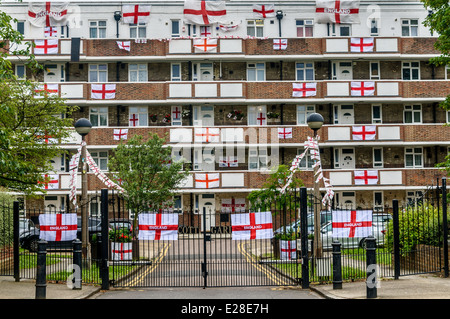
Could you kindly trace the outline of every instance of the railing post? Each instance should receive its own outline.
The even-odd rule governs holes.
[[[393,246],[394,268],[394,279],[399,279],[400,273],[400,249],[399,244],[400,240],[399,223],[399,217],[398,200],[394,198],[393,203]]]
[[[73,264],[75,268],[76,266],[75,270],[72,289],[81,289],[82,287],[82,243],[77,237],[73,242]]]
[[[446,181],[446,177],[442,178],[442,200],[443,210],[442,208],[443,214],[443,246],[444,252],[443,250],[444,258],[444,277],[447,278],[449,277],[449,263],[448,248],[449,250],[448,243],[448,225],[447,204],[447,198]]]
[[[332,244],[333,266],[333,289],[342,289],[342,278],[341,257],[341,244],[339,241],[335,240]]]
[[[20,228],[19,221],[19,202],[14,200],[13,207],[13,260],[14,264],[13,269],[15,281],[18,282],[20,281],[20,266],[19,247],[20,243],[19,242],[19,226]]]
[[[46,289],[47,285],[46,280],[46,255],[47,241],[40,240],[38,243],[37,261],[36,274],[35,295],[35,299],[46,299]]]
[[[377,290],[378,278],[376,260],[376,240],[373,236],[366,239],[366,262],[367,270],[366,275],[367,273],[366,286],[366,298],[377,298]]]
[[[102,290],[109,290],[110,287],[109,282],[109,267],[108,263],[109,255],[109,238],[108,234],[109,230],[108,213],[108,189],[102,189],[101,192],[101,264],[100,269],[102,286]]]
[[[308,244],[307,221],[307,195],[306,188],[302,187],[300,190],[300,223],[301,231],[300,229],[301,241],[302,268],[302,289],[309,289],[309,267],[308,248]]]

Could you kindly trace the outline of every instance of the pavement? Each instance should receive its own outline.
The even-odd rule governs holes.
[[[377,289],[377,295],[376,299],[450,299],[450,278],[446,278],[433,274],[421,274],[423,275],[402,276],[396,280],[389,278],[380,280]],[[327,299],[367,299],[366,285],[364,281],[342,283],[342,289],[333,289],[333,284],[315,285],[310,285],[310,290],[318,294]],[[36,299],[36,284],[35,280],[27,279],[22,279],[18,282],[11,276],[0,276],[0,299]],[[100,286],[83,284],[81,289],[71,289],[64,283],[57,283],[47,282],[45,299],[94,299],[96,294],[101,293]],[[294,295],[296,290],[301,288],[293,287],[292,292]]]

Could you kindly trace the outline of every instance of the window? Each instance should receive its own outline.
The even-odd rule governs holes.
[[[26,70],[25,65],[15,65],[15,74],[19,80],[24,80],[26,76]]]
[[[171,64],[171,81],[181,81],[181,64],[179,63],[175,63]]]
[[[107,82],[107,64],[89,64],[89,82]]]
[[[421,115],[421,105],[405,105],[404,108],[404,123],[420,123],[422,122]]]
[[[311,114],[315,112],[315,106],[313,105],[298,105],[297,108],[297,125],[306,125],[307,123],[306,121],[308,116]]]
[[[259,19],[255,20],[247,20],[247,34],[248,36],[257,37],[263,37],[264,21],[265,20]]]
[[[416,168],[423,167],[423,149],[420,147],[416,148],[406,148],[405,151],[405,167],[410,168]]]
[[[450,65],[446,65],[445,70],[445,78],[446,80],[450,80]]]
[[[402,36],[418,36],[418,19],[403,19],[402,21],[401,19],[402,31]]]
[[[296,20],[297,36],[298,37],[313,37],[313,20]]]
[[[262,63],[248,63],[247,66],[247,81],[265,81],[265,63],[261,62]]]
[[[248,125],[266,125],[266,106],[249,106],[248,109]]]
[[[133,39],[142,38],[146,38],[146,24],[144,23],[141,23],[137,24],[130,24],[130,38]]]
[[[376,19],[371,19],[370,22],[370,35],[375,36],[377,36],[379,31],[378,26],[378,20]]]
[[[381,124],[382,122],[382,106],[380,105],[372,105],[372,124]]]
[[[92,217],[96,217],[100,218],[101,217],[100,212],[101,214],[101,201],[100,201],[98,196],[94,196],[92,197],[91,197],[89,202],[90,204],[90,211],[89,216]]]
[[[171,20],[171,33],[172,37],[180,37],[180,20]]]
[[[182,195],[175,195],[173,198],[173,213],[175,213],[182,214],[183,212],[182,199]]]
[[[108,169],[107,164],[108,166],[108,152],[106,151],[91,151],[90,153],[92,158],[95,162],[100,170],[105,171],[109,170]]]
[[[406,201],[407,201],[409,205],[413,205],[420,204],[423,200],[423,192],[421,191],[407,191],[406,197]]]
[[[129,126],[148,126],[148,108],[146,107],[129,107]]]
[[[129,64],[129,82],[146,82],[148,81],[148,77],[147,64]]]
[[[331,29],[331,36],[342,36],[340,37],[347,36],[351,36],[351,25],[341,24],[336,24],[334,23],[330,25]]]
[[[91,107],[90,110],[90,121],[93,127],[104,126],[108,126],[108,107]]]
[[[303,62],[299,62],[297,63],[296,64],[296,80],[299,81],[313,81],[314,79],[314,63],[312,62],[306,62],[308,63]]]
[[[376,168],[383,167],[383,149],[381,148],[373,148],[373,167]]]
[[[24,35],[25,31],[25,21],[17,21],[17,30],[20,34]]]
[[[172,121],[171,122],[172,126],[181,126],[182,124],[182,107],[180,106],[172,106],[171,109],[171,117]]]
[[[311,154],[308,152],[305,157],[301,160],[298,166],[300,169],[307,170],[312,170],[315,161],[311,158]],[[298,149],[297,150],[297,155],[298,155],[302,154],[305,150],[302,148]]]
[[[382,212],[384,209],[384,199],[383,192],[375,192],[373,193],[374,197],[374,211],[377,212]]]
[[[380,78],[380,66],[378,61],[374,62],[370,62],[370,79],[373,80],[379,80]]]
[[[259,147],[259,153],[257,148],[250,148],[249,151],[249,170],[262,170],[267,169],[267,149],[265,148]]]
[[[450,111],[447,111],[447,124],[450,124]]]
[[[420,78],[420,62],[416,61],[414,62],[403,62],[402,65],[402,79],[405,80],[419,80]]]
[[[90,38],[106,38],[106,21],[102,20],[103,21],[90,21],[90,28],[89,30]]]

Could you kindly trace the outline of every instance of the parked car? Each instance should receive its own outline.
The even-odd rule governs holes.
[[[131,232],[133,228],[133,221],[125,218],[115,218],[109,220],[109,230],[115,229],[126,228]]]
[[[300,219],[298,219],[287,226],[283,226],[279,228],[274,231],[274,234],[288,233],[292,231],[295,232],[300,232],[301,223]],[[308,234],[310,234],[314,232],[314,214],[308,214],[307,217],[307,224]],[[327,222],[331,221],[332,216],[331,211],[322,211],[321,214],[321,224],[322,226],[326,224]]]
[[[38,248],[39,236],[39,229],[33,224],[34,229],[30,226],[32,222],[31,220],[24,220],[23,224],[24,229],[30,229],[30,231],[23,232],[19,237],[20,246],[32,252],[36,252]],[[96,233],[101,233],[101,219],[99,218],[90,217],[88,222],[89,236],[90,240],[92,240],[92,236]],[[49,241],[47,245],[47,249],[71,249],[73,246],[73,241]],[[80,215],[77,218],[77,238],[81,240],[81,234],[82,236],[81,227],[82,222]]]

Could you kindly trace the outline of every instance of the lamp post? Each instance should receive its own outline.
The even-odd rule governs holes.
[[[322,257],[322,250],[321,235],[320,231],[321,225],[320,213],[321,207],[320,202],[316,204],[314,200],[313,206],[314,204],[314,254],[316,258]],[[314,138],[318,137],[317,136],[317,131],[322,127],[324,120],[321,114],[317,113],[311,113],[307,118],[307,123],[310,128],[314,131]],[[314,196],[315,200],[320,200],[320,189],[319,184],[314,181],[317,171],[319,168],[318,166],[314,168],[314,175],[313,179],[314,183]]]
[[[278,19],[279,25],[279,37],[283,36],[282,35],[281,28],[281,20],[283,17],[283,11],[281,10],[277,10],[276,13],[276,18]]]
[[[81,159],[82,165],[82,185],[81,204],[82,230],[81,228],[82,236],[82,253],[85,261],[89,260],[90,256],[89,237],[88,222],[87,199],[87,187],[86,162],[86,148],[85,139],[86,135],[91,131],[92,125],[90,121],[84,118],[80,118],[74,125],[76,132],[81,135],[82,139]]]
[[[114,14],[114,18],[116,22],[116,37],[119,38],[119,22],[122,16],[121,13],[121,11],[115,11]]]

